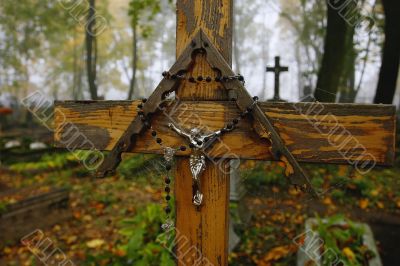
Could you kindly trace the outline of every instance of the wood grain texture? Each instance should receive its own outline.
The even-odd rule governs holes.
[[[270,118],[278,132],[289,149],[298,160],[302,162],[341,163],[347,164],[349,160],[366,160],[372,155],[378,165],[390,165],[394,162],[395,128],[395,107],[387,105],[332,104],[290,103],[260,103],[261,108]],[[96,102],[88,101],[80,102],[69,101],[65,102],[56,102],[55,123],[55,138],[56,146],[64,148],[72,147],[84,149],[95,148],[101,150],[110,150],[125,130],[131,121],[137,114],[136,107],[139,101],[102,101]],[[170,103],[169,107],[153,117],[153,125],[168,146],[180,146],[183,140],[168,128],[167,125],[171,120],[187,129],[197,125],[206,131],[217,130],[239,114],[237,108],[233,102],[212,102],[206,101],[198,102],[185,101]],[[236,130],[222,137],[208,153],[210,158],[236,158],[270,160],[269,143],[260,139],[255,132],[249,119],[241,120]],[[161,153],[159,147],[152,138],[148,130],[139,137],[137,144],[132,151],[138,153]],[[179,155],[189,155],[189,151],[177,153]]]
[[[198,211],[192,203],[192,185],[191,174],[189,168],[189,159],[178,159],[175,181],[175,186],[176,208],[177,213],[176,218],[177,237],[176,240],[177,244],[176,253],[178,260],[178,265],[198,265],[205,266],[213,265],[217,266],[228,265],[227,259],[228,231],[229,188],[229,167],[226,159],[214,164],[209,161],[205,171],[202,176],[201,190],[204,195],[203,204]]]
[[[200,28],[207,34],[214,44],[222,54],[226,61],[231,65],[232,51],[232,24],[233,0],[205,0],[201,1],[195,0],[177,0],[177,39],[176,52],[178,57]]]
[[[192,0],[177,0],[177,39],[176,54],[179,56],[198,31],[202,29],[219,51],[230,66],[232,59],[232,15],[233,5],[232,0],[206,0],[202,1]],[[184,81],[182,87],[176,93],[177,97],[182,100],[223,100],[227,99],[227,93],[221,84],[211,84],[204,81],[200,82],[192,83]],[[195,63],[193,68],[189,70],[189,74],[196,78],[199,76],[215,78],[219,74],[212,70],[206,61],[204,53],[195,55]]]
[[[224,168],[228,160],[219,160],[215,164],[207,160],[208,165],[201,177],[201,190],[204,194],[203,204],[199,211],[192,205],[192,175],[189,170],[189,159],[178,158],[177,163],[177,168],[175,176],[176,194],[177,224],[176,228],[180,235],[188,238],[188,244],[177,241],[177,266],[190,265],[207,266],[211,265],[220,266],[228,265],[228,220],[229,198],[229,175]],[[177,0],[177,56],[181,54],[184,48],[200,29],[208,35],[211,41],[229,64],[231,64],[232,44],[232,0]],[[210,76],[213,80],[219,74],[212,70],[206,59],[206,55],[198,52],[194,57],[194,63],[188,74],[195,78],[202,77],[203,81],[197,80],[194,84],[184,80],[176,92],[176,98],[180,100],[203,101],[227,100],[228,94],[220,83],[204,81]],[[191,106],[184,106],[183,112],[178,112],[178,116],[174,118],[176,124],[191,128],[193,122],[203,127],[208,126],[202,118],[196,117],[197,111],[190,111]],[[209,109],[202,109],[208,112],[209,117],[213,115],[213,111]],[[227,114],[221,114],[220,119],[224,119]]]

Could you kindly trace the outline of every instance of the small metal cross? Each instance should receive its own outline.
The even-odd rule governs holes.
[[[288,67],[282,66],[280,64],[280,58],[281,57],[277,56],[275,58],[275,66],[273,67],[268,67],[267,65],[266,72],[274,72],[275,74],[275,78],[274,97],[269,101],[282,101],[284,100],[280,99],[280,75],[281,72],[286,72],[290,69]]]

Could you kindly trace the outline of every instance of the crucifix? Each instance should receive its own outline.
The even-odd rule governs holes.
[[[64,101],[55,103],[55,141],[57,147],[111,151],[96,171],[101,176],[114,171],[122,159],[122,152],[164,154],[166,170],[175,172],[174,187],[176,212],[174,221],[163,224],[163,228],[175,227],[181,238],[176,241],[175,255],[177,265],[228,265],[228,252],[229,159],[277,160],[286,163],[285,173],[291,184],[317,198],[322,196],[317,189],[312,187],[308,176],[302,169],[299,162],[350,164],[357,168],[373,165],[390,165],[394,164],[395,107],[390,105],[377,105],[259,102],[257,97],[251,97],[243,85],[244,77],[235,74],[231,69],[232,39],[232,0],[209,0],[205,1],[177,0],[177,33],[176,62],[171,68],[160,75],[161,82],[148,99],[128,101]],[[167,178],[166,194],[170,192],[169,184],[171,180]],[[175,92],[175,98],[169,99],[171,92]],[[177,162],[172,166],[172,158]],[[167,205],[166,213],[171,212]]]
[[[280,98],[280,75],[282,72],[286,72],[289,71],[289,68],[284,66],[281,66],[280,63],[280,58],[281,57],[277,56],[275,58],[275,66],[273,67],[266,67],[266,72],[273,72],[274,74],[275,79],[274,84],[274,95],[272,99],[270,100],[268,101],[271,101],[280,102],[285,101]]]

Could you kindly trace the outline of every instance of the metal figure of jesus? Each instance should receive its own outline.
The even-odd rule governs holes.
[[[177,127],[174,124],[170,123],[167,125],[174,131],[181,136],[186,138],[189,142],[190,147],[192,148],[193,152],[190,156],[189,162],[192,175],[193,179],[193,204],[196,206],[201,206],[203,199],[203,195],[201,192],[201,186],[200,177],[204,170],[206,166],[206,162],[205,157],[203,153],[205,149],[211,145],[218,137],[222,135],[222,131],[220,130],[207,134],[202,135],[200,128],[193,128],[188,132]]]

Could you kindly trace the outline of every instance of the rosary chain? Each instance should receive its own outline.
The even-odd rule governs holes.
[[[166,223],[161,226],[165,231],[169,231],[173,225],[170,215],[172,211],[170,203],[171,197],[171,187],[170,189],[171,181],[171,175],[172,163],[173,159],[166,159],[166,156],[163,156],[166,162],[164,166],[166,171],[166,175],[164,179],[164,187],[166,206],[164,209],[166,216]],[[154,129],[149,120],[146,116],[143,110],[144,105],[147,101],[147,99],[143,98],[141,103],[137,106],[138,110],[138,114],[140,118],[146,129],[151,130],[151,135],[155,142],[162,147],[165,153],[168,152],[168,149],[172,149],[172,157],[176,151],[185,151],[187,148],[183,145],[177,148],[171,148],[164,145],[164,142],[160,136],[159,138],[157,131]],[[235,129],[240,120],[244,119],[247,115],[251,113],[254,107],[258,103],[258,98],[256,95],[253,99],[253,103],[249,106],[235,118],[230,122],[220,129],[219,133],[215,137],[219,137],[226,133],[231,131]],[[243,76],[239,75],[233,76],[216,77],[214,81],[218,82],[232,80],[236,79],[244,83],[245,82]],[[181,75],[172,75],[168,72],[163,72],[163,76],[166,78],[177,79],[185,79],[185,77]],[[200,82],[204,80],[207,82],[211,82],[213,78],[209,77],[202,78],[204,77],[198,75],[197,80]],[[196,82],[196,80],[194,77],[188,77],[189,82]],[[188,145],[191,149],[195,148],[192,143]],[[197,144],[201,145],[203,144],[199,139]],[[204,139],[205,142],[209,141],[209,138]],[[231,99],[235,101],[237,99]]]
[[[213,79],[212,77],[208,76],[204,77],[200,75],[196,77],[193,76],[187,77],[185,75],[173,74],[165,70],[162,74],[163,77],[169,79],[179,79],[183,80],[186,79],[191,83],[201,82],[203,81],[208,82],[208,83],[213,81],[218,82],[236,80],[241,81],[244,85],[245,81],[245,80],[243,76],[239,74],[238,75],[230,76],[218,76]]]

